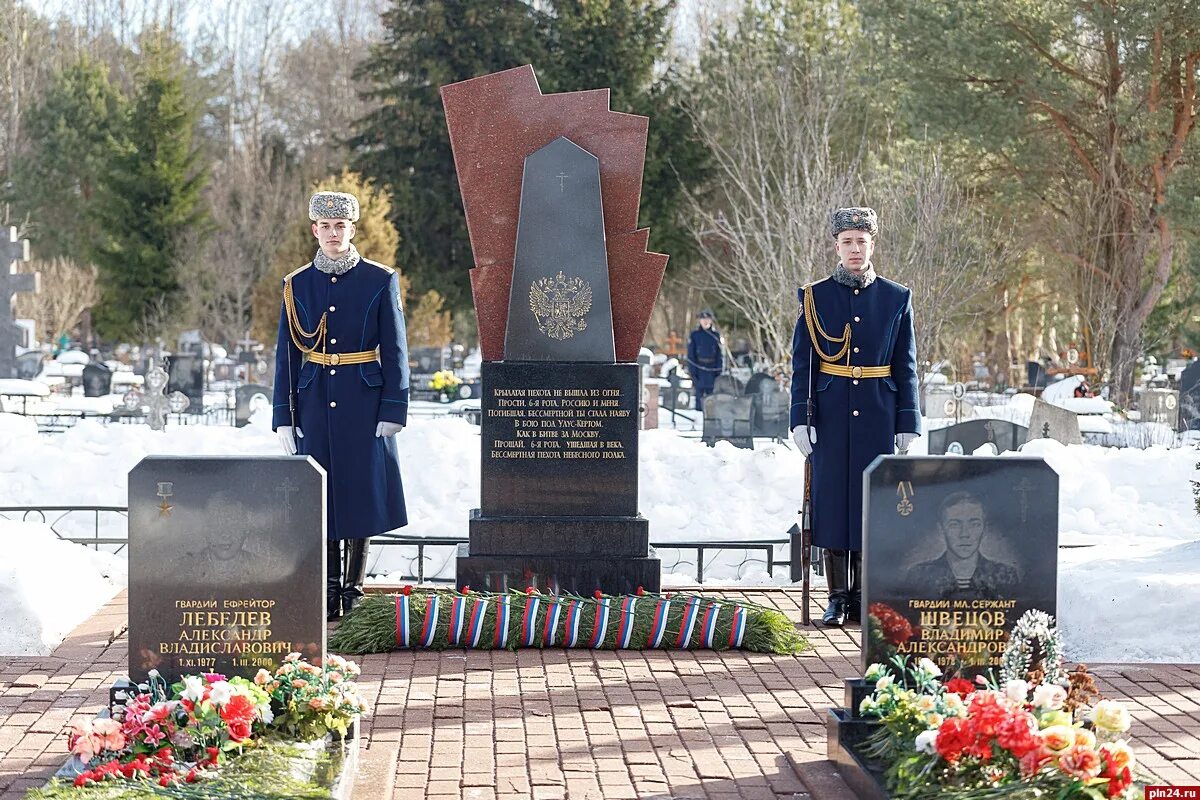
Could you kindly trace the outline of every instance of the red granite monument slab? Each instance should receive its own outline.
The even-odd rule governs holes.
[[[528,65],[448,85],[441,90],[475,264],[470,274],[484,360],[502,360],[525,157],[562,135],[597,157],[600,163],[602,204],[607,247],[618,361],[635,359],[665,269],[666,255],[645,253],[647,234],[636,231],[649,118],[610,110],[608,89],[542,95],[532,67]]]

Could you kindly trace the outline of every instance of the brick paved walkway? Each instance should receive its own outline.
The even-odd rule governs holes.
[[[842,681],[857,674],[857,630],[813,629],[808,634],[814,650],[794,658],[742,653],[567,651],[392,653],[362,658],[362,682],[375,712],[366,720],[355,798],[624,798],[807,798],[839,800],[849,793],[825,761],[825,709],[840,701]],[[18,798],[30,787],[42,784],[65,760],[64,729],[72,720],[90,718],[107,703],[107,687],[125,671],[125,600],[123,594],[78,628],[49,658],[0,658],[0,798]],[[1136,721],[1133,736],[1142,762],[1166,783],[1200,785],[1200,665],[1103,665],[1091,667],[1104,694],[1128,701]],[[799,619],[798,591],[754,591],[741,594]]]

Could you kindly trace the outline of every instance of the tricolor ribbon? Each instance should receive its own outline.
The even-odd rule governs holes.
[[[462,643],[462,638],[465,620],[465,611],[466,597],[461,595],[456,595],[452,603],[450,621],[448,634],[449,644],[454,645],[458,645]]]
[[[435,633],[436,633],[440,609],[439,598],[437,594],[430,594],[427,601],[425,620],[420,642],[422,647],[428,648],[433,646]]]
[[[712,648],[716,630],[717,622],[722,606],[716,602],[711,602],[706,610],[701,626],[701,647],[708,649]]]
[[[698,607],[701,600],[697,597],[691,597],[687,602],[683,614],[675,645],[676,648],[686,648],[693,632],[698,614]]]
[[[402,648],[411,648],[410,623],[410,597],[406,594],[397,594],[395,600],[395,609],[396,641],[398,646]]]
[[[537,622],[537,615],[540,602],[540,598],[536,596],[529,596],[526,602],[522,623],[522,629],[521,640],[522,646],[531,647],[535,644]]]
[[[629,648],[635,621],[634,612],[637,598],[633,596],[628,596],[622,602],[616,644],[617,648],[625,649]]]
[[[593,633],[588,646],[593,649],[599,648],[603,645],[607,632],[607,628],[610,615],[610,601],[607,597],[597,603]]]
[[[485,598],[479,598],[475,602],[471,612],[470,621],[468,628],[468,639],[467,646],[471,648],[477,648],[481,638],[488,600]]]
[[[568,606],[565,627],[563,646],[567,648],[571,648],[577,646],[581,619],[580,608],[580,602],[576,600],[572,600]]]
[[[543,646],[548,647],[554,645],[561,607],[560,603],[556,600],[550,600],[548,605],[543,637]]]
[[[497,610],[496,625],[494,645],[495,649],[502,649],[506,646],[509,633],[510,609],[511,596],[506,594],[499,597],[497,601]]]
[[[659,599],[657,602],[650,634],[647,643],[647,648],[652,649],[660,647],[665,633],[671,602],[669,599]]]
[[[747,619],[747,612],[745,608],[740,606],[735,605],[734,608],[729,641],[730,648],[738,648],[741,646],[745,632]]]

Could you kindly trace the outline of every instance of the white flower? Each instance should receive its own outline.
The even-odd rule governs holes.
[[[233,694],[233,688],[227,681],[218,681],[210,685],[210,699],[213,704],[218,706],[222,706],[228,703]]]
[[[894,683],[894,678],[890,675],[881,676],[876,683],[876,691],[886,689]]]
[[[1097,729],[1109,733],[1125,733],[1131,726],[1131,717],[1129,711],[1121,703],[1111,700],[1100,700],[1087,717]]]
[[[874,713],[877,704],[875,702],[869,695],[861,700],[859,711],[860,714],[870,714]]]
[[[915,750],[922,753],[931,754],[936,753],[935,743],[937,736],[937,730],[932,729],[921,732],[916,738],[915,743]]]
[[[263,723],[269,725],[273,722],[274,716],[269,702],[256,705],[256,712]]]
[[[1035,707],[1056,710],[1061,709],[1067,697],[1067,691],[1062,687],[1055,684],[1041,684],[1034,688],[1032,703]]]
[[[1012,679],[1005,684],[1004,689],[1005,695],[1014,703],[1022,704],[1026,702],[1029,695],[1030,685],[1027,681],[1020,679]]]
[[[938,677],[942,675],[942,671],[933,661],[926,657],[927,658],[921,658],[918,664],[918,669],[934,677]]]
[[[205,686],[205,680],[200,676],[185,676],[183,680],[184,685],[184,689],[181,695],[181,699],[185,699],[193,703],[199,703],[203,698]]]
[[[867,682],[876,681],[883,675],[886,673],[886,668],[883,664],[875,662],[869,665],[864,674],[864,678]]]

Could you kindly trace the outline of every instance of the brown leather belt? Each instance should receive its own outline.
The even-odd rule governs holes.
[[[306,354],[306,360],[325,366],[350,365],[366,363],[379,360],[377,350],[342,353],[326,353],[315,351]]]
[[[818,369],[822,373],[857,379],[862,378],[882,378],[891,376],[891,365],[877,366],[849,366],[822,362]]]

